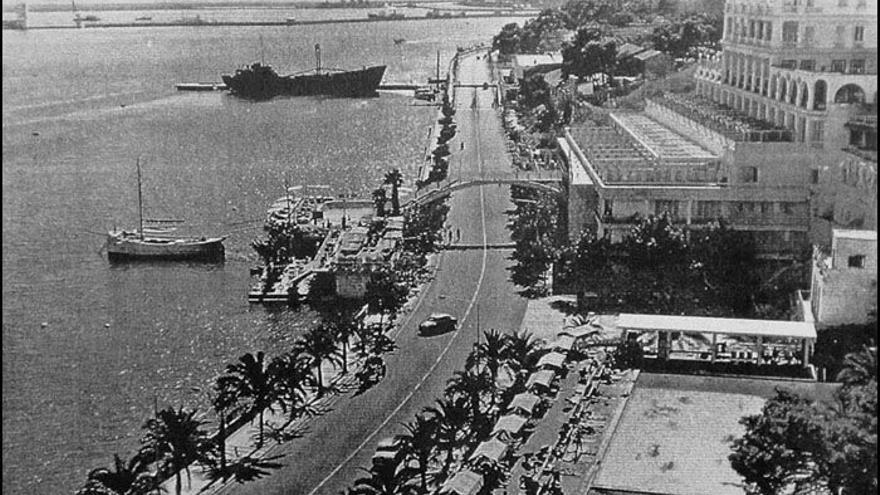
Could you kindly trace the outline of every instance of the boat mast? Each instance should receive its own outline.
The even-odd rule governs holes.
[[[439,81],[440,77],[440,52],[441,51],[437,50],[436,65],[436,71],[435,80]]]
[[[260,58],[261,65],[265,65],[264,58],[264,47],[263,38],[261,34],[260,36],[260,52],[261,60]]]
[[[315,44],[316,66],[316,73],[320,73],[321,71],[321,55],[320,46],[319,44]]]
[[[142,196],[141,173],[141,169],[139,163],[139,156],[137,162],[137,172],[138,194],[138,204],[139,226],[139,234],[142,241],[144,237],[142,205]]]

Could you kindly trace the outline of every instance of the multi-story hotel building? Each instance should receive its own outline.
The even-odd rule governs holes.
[[[840,149],[849,146],[849,134],[845,124],[857,116],[875,112],[877,99],[877,0],[728,0],[725,5],[725,17],[721,57],[702,63],[697,72],[697,93],[752,117],[791,130],[795,141],[805,143],[817,148]]]

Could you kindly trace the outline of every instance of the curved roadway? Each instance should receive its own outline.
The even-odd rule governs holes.
[[[377,442],[381,439],[402,432],[401,424],[410,421],[414,415],[441,395],[449,378],[464,366],[464,361],[477,335],[477,324],[484,330],[494,328],[507,332],[518,329],[525,311],[526,301],[517,295],[517,289],[510,283],[508,273],[510,250],[490,250],[442,251],[435,279],[423,292],[420,300],[400,327],[395,339],[399,348],[386,358],[388,373],[381,382],[361,395],[344,394],[333,401],[333,409],[311,421],[304,436],[273,448],[270,454],[284,454],[283,467],[265,478],[243,485],[226,486],[220,493],[253,494],[338,494],[362,474],[358,467],[368,467]],[[457,134],[450,146],[454,153],[450,172],[467,176],[512,174],[500,120],[493,106],[494,88],[457,88],[456,107]],[[510,242],[506,211],[512,207],[508,186],[482,186],[453,193],[447,221],[453,232],[460,228],[462,244],[501,244]],[[430,337],[420,337],[417,332],[417,324],[434,311],[448,312],[459,317],[460,327],[456,332]],[[462,84],[481,84],[491,79],[485,53],[461,57],[458,77]]]

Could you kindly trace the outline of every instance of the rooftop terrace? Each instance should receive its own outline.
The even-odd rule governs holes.
[[[660,159],[669,161],[686,160],[713,160],[718,159],[717,155],[677,133],[647,115],[640,113],[616,113],[611,115],[612,119],[648,150],[651,154]]]
[[[660,144],[660,135],[645,136],[646,141],[636,139],[622,127],[588,125],[573,127],[570,131],[572,137],[581,149],[591,168],[605,184],[611,184],[683,185],[690,184],[708,185],[719,182],[719,172],[720,164],[716,161],[700,161],[697,153],[689,153],[687,147],[678,147],[673,143]],[[653,150],[648,148],[645,142],[657,147]],[[683,142],[690,147],[690,142]]]
[[[664,96],[650,98],[651,100],[697,122],[702,125],[717,132],[734,141],[757,142],[793,142],[792,131],[752,117],[725,105],[717,103],[702,96],[691,93],[685,95],[679,94],[666,93]]]

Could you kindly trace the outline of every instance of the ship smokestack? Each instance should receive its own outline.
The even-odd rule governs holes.
[[[316,72],[320,73],[321,71],[321,56],[320,45],[315,43],[316,68]]]

